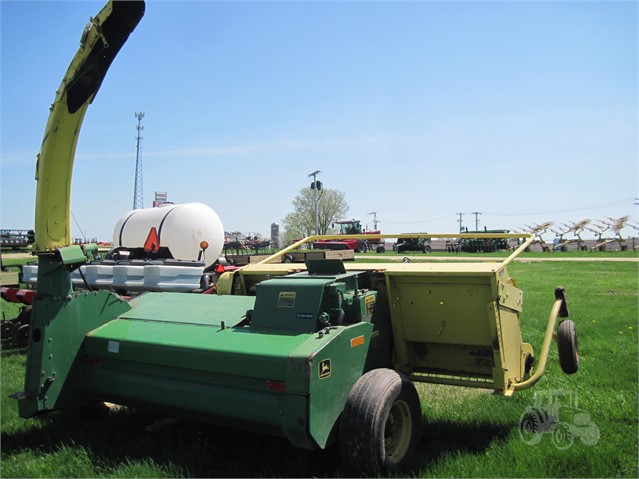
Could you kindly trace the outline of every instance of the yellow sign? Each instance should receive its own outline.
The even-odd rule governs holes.
[[[369,295],[365,297],[365,301],[366,313],[368,315],[374,314],[373,313],[375,309],[376,296],[374,295]]]

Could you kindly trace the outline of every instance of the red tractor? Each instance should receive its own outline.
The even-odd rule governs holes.
[[[320,240],[313,242],[313,249],[329,249],[334,250],[351,249],[357,252],[363,253],[371,249],[376,246],[375,250],[379,253],[385,252],[385,247],[379,236],[374,236],[381,234],[380,230],[365,231],[362,228],[360,220],[351,219],[353,220],[339,221],[335,222],[332,226],[339,225],[339,234],[346,236],[354,234],[370,234],[371,238],[366,240],[347,238],[336,240]]]

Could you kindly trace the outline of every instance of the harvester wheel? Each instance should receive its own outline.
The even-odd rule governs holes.
[[[432,250],[431,246],[427,244],[428,245],[424,245],[424,253],[429,254],[430,254]]]
[[[420,402],[414,384],[391,369],[376,369],[367,373],[359,379],[350,391],[340,424],[340,450],[342,461],[354,468],[359,472],[369,476],[377,475],[385,471],[399,471],[407,465],[420,441],[422,421]]]
[[[558,327],[557,334],[558,349],[560,366],[564,373],[569,374],[573,374],[577,372],[579,368],[579,355],[576,331],[573,321],[567,319],[561,322]]]
[[[358,244],[358,252],[363,253],[367,252],[367,243],[364,241],[360,241]]]
[[[14,324],[15,323],[11,320],[2,320],[0,324],[1,339],[7,339],[11,338],[11,334]]]
[[[15,328],[12,333],[12,338],[15,345],[20,348],[26,347],[28,343],[29,333],[29,324],[22,324]]]
[[[376,252],[382,254],[380,253],[385,253],[386,251],[385,247],[382,245],[378,245],[376,249]]]
[[[30,321],[31,317],[32,305],[28,305],[23,307],[20,313],[16,319],[17,322],[21,324],[28,324]]]

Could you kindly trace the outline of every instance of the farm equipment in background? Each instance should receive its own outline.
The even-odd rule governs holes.
[[[546,233],[547,231],[553,224],[552,222],[545,222],[540,224],[531,226],[527,225],[525,226],[524,231],[530,231],[535,238],[535,240],[530,245],[539,244],[543,252],[550,252],[551,248],[548,244],[544,239],[542,235]]]
[[[3,339],[12,339],[16,346],[21,347],[25,347],[27,342],[28,334],[28,324],[30,316],[32,302],[36,291],[20,289],[20,285],[23,273],[23,265],[5,266],[3,260],[1,252],[0,254],[0,297],[7,302],[22,304],[20,311],[16,317],[7,319],[5,310],[2,311],[2,317],[0,321],[0,337]],[[26,328],[19,329],[21,326],[27,324]]]
[[[466,229],[466,236],[451,240],[447,244],[447,250],[450,252],[463,252],[476,253],[481,252],[486,253],[500,251],[506,251],[511,249],[508,243],[507,235],[510,233],[509,230],[490,230],[484,229],[484,231],[469,231]]]
[[[590,219],[586,219],[579,222],[570,224],[563,223],[563,229],[556,228],[551,230],[557,235],[553,243],[553,251],[560,251],[564,252],[568,250],[568,245],[576,243],[578,251],[586,251],[587,249],[585,242],[581,237],[581,234],[590,222]],[[574,238],[564,239],[564,235],[569,233],[574,233]]]
[[[6,266],[4,263],[2,254],[0,251],[0,287],[15,287],[19,286],[21,280],[22,272],[22,265],[10,266]]]
[[[269,239],[264,239],[258,234],[244,234],[237,232],[233,233],[225,233],[223,252],[224,252],[225,256],[231,255],[254,254],[272,254],[274,251],[274,247]]]
[[[639,223],[635,222],[631,222],[633,223],[628,223],[627,226],[628,226],[636,231],[638,231],[639,233]],[[639,245],[634,245],[633,247],[634,251],[635,250],[639,249]],[[633,243],[634,244],[634,240]]]
[[[32,305],[35,298],[36,290],[20,289],[16,287],[0,287],[0,297],[7,302],[22,304],[18,316],[14,318],[8,319],[3,315],[0,325],[1,339],[11,339],[16,347],[26,347],[29,335],[29,326],[31,315]]]
[[[1,248],[11,248],[15,249],[26,248],[33,244],[35,240],[35,234],[34,230],[6,229],[0,230]]]
[[[627,250],[627,246],[624,239],[621,235],[621,231],[626,225],[630,219],[630,216],[624,216],[616,219],[608,217],[604,220],[600,220],[601,225],[594,222],[588,227],[585,228],[597,235],[597,244],[591,248],[591,251],[605,251],[607,247],[606,245],[613,242],[617,242],[621,251]],[[608,231],[612,231],[615,235],[612,237],[603,237],[603,234]]]
[[[339,225],[338,238],[329,240],[319,240],[312,243],[313,249],[326,249],[337,250],[350,249],[356,252],[365,253],[374,246],[377,253],[381,253],[385,252],[385,247],[381,241],[380,234],[381,230],[364,231],[360,220],[351,219],[353,220],[337,221],[332,226]],[[351,235],[366,235],[361,239],[356,239]]]
[[[397,240],[393,247],[394,251],[400,254],[405,252],[414,251],[422,252],[428,254],[432,252],[431,242],[430,238],[418,237],[405,237]]]
[[[92,248],[72,244],[70,232],[70,180],[75,148],[84,114],[100,86],[109,65],[144,14],[144,2],[110,1],[85,29],[81,43],[53,102],[38,162],[34,251],[38,254],[37,291],[33,303],[24,390],[11,396],[18,401],[19,416],[27,418],[65,408],[78,408],[104,401],[285,438],[296,448],[323,449],[337,441],[344,464],[358,474],[394,473],[408,465],[421,444],[422,412],[414,381],[489,389],[506,397],[535,384],[543,375],[555,331],[565,373],[575,373],[579,364],[576,331],[568,313],[564,288],[556,288],[539,357],[519,329],[524,298],[506,268],[534,239],[529,235],[498,235],[504,239],[524,238],[523,245],[501,262],[429,263],[345,263],[340,260],[307,261],[305,266],[285,264],[281,259],[304,244],[340,239],[340,235],[309,237],[258,263],[221,274],[215,295],[149,291],[129,300],[109,290],[73,291],[72,273],[86,265]],[[498,234],[414,235],[419,238],[497,239]],[[368,234],[352,235],[355,241],[368,241]],[[379,234],[378,239],[398,236]],[[557,317],[564,318],[556,329]]]

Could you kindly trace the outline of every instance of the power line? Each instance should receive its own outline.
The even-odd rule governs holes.
[[[384,220],[384,223],[391,224],[413,224],[424,223],[449,218],[455,215],[450,213],[447,215],[428,219],[413,221],[390,221]]]
[[[562,210],[539,212],[531,213],[494,213],[490,212],[485,214],[495,216],[522,216],[545,215],[560,214],[572,212],[581,211],[591,210],[591,209],[609,206],[626,203],[630,203],[634,199],[630,198],[628,199],[620,200],[608,203],[601,204],[588,206],[579,208],[575,208]]]

